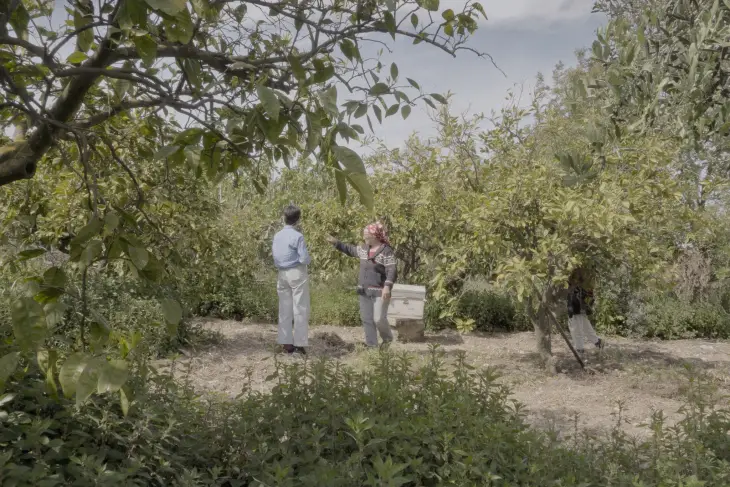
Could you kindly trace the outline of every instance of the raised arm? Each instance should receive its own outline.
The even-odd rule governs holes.
[[[330,243],[339,251],[351,257],[358,257],[357,249],[356,245],[344,243],[340,241],[335,238],[330,236],[326,239]]]

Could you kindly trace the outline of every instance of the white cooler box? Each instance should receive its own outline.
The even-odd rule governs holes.
[[[390,304],[388,310],[388,319],[423,320],[426,292],[426,288],[423,286],[399,284],[397,282],[392,288]]]

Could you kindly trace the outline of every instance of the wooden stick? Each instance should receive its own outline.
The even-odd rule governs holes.
[[[549,315],[552,319],[558,331],[563,338],[570,349],[583,370],[585,370],[585,365],[583,361],[561,328],[558,320],[552,310],[548,307],[547,303],[542,303],[541,299],[541,305],[544,305]],[[532,287],[537,296],[541,295],[538,288],[533,281]]]
[[[548,313],[553,320],[556,328],[563,338],[575,357],[582,369],[585,369],[585,365],[582,359],[572,345],[570,341],[559,325],[559,322],[553,311],[551,309],[547,308]]]

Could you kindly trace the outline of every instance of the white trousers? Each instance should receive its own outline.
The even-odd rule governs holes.
[[[308,324],[310,309],[310,297],[308,273],[305,264],[296,267],[278,271],[277,290],[279,301],[278,343],[284,345],[293,345],[299,347],[308,347]]]
[[[569,318],[569,326],[574,348],[579,351],[584,351],[584,344],[586,340],[592,345],[595,345],[599,339],[594,330],[587,316],[583,313],[579,314],[576,314]]]

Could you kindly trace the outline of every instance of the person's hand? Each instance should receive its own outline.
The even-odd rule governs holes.
[[[331,244],[335,245],[338,241],[336,238],[330,235],[329,234],[326,238],[326,241]]]
[[[386,287],[382,289],[382,299],[385,300],[389,300],[391,296],[391,292],[390,288]]]

